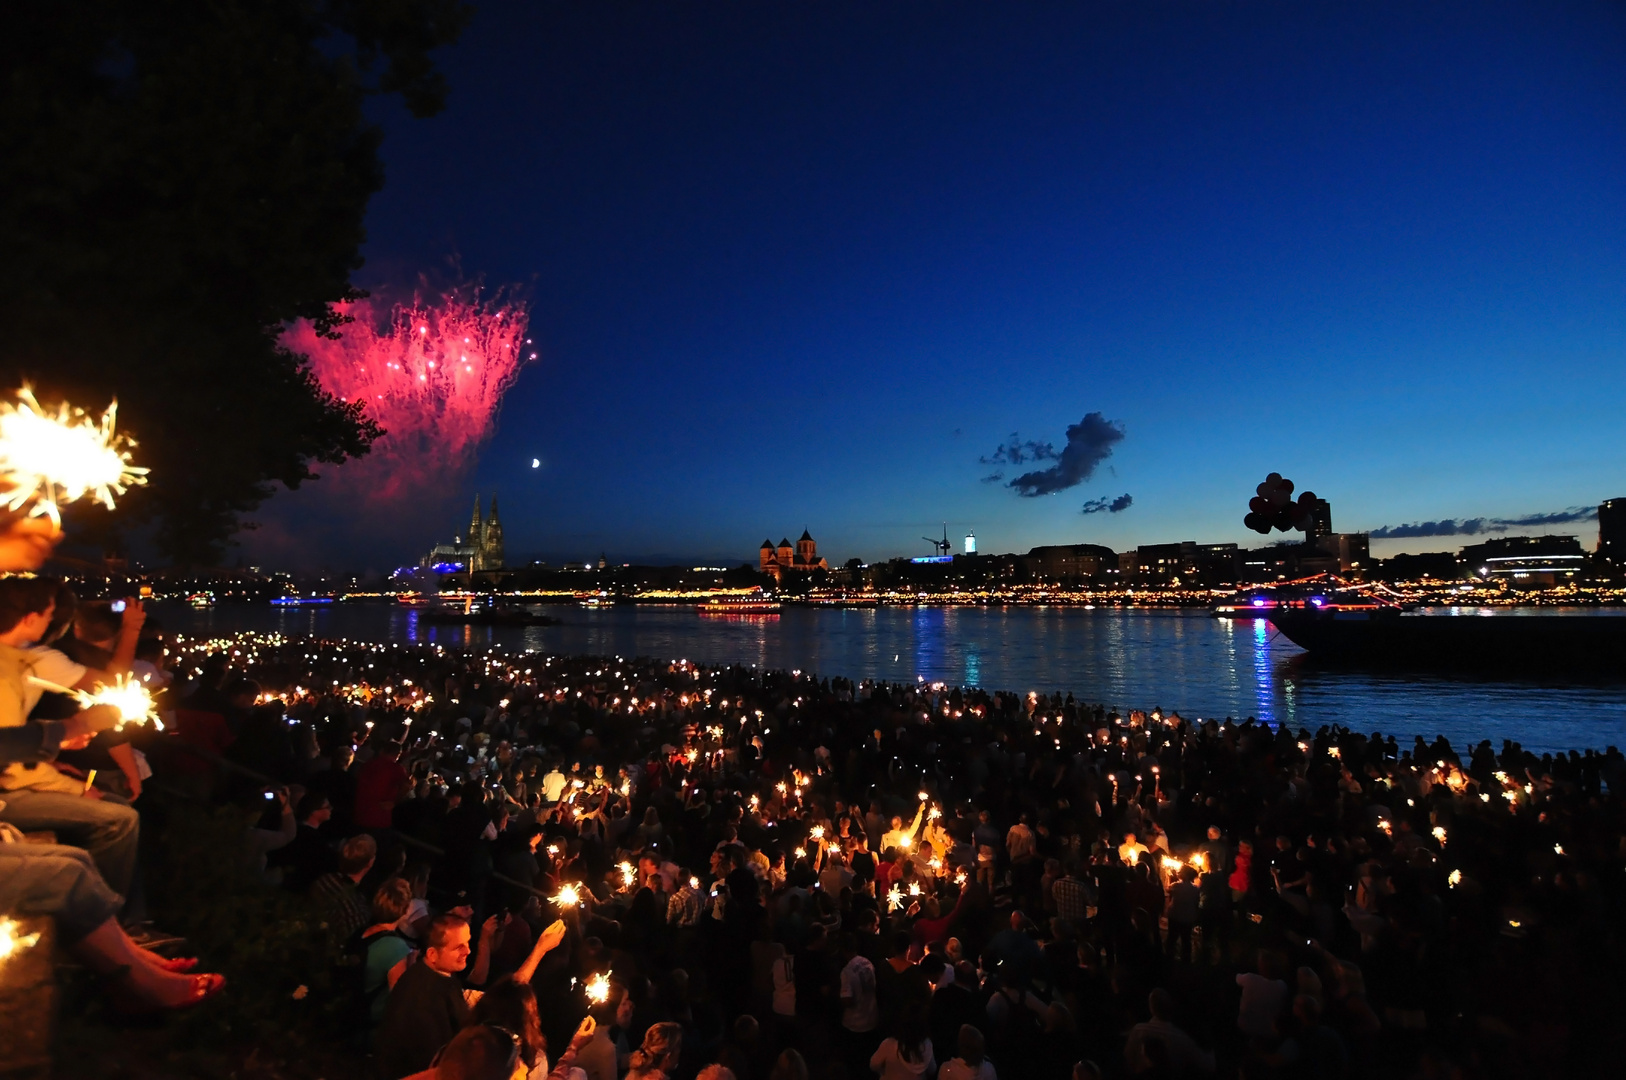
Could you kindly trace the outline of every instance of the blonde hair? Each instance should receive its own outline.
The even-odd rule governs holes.
[[[645,1070],[662,1069],[677,1057],[681,1049],[682,1026],[674,1022],[661,1022],[652,1026],[646,1031],[641,1046],[629,1054],[629,1069],[634,1070]]]
[[[372,899],[371,917],[374,924],[393,923],[402,918],[410,908],[413,897],[412,885],[402,877],[394,877],[383,883],[376,891]]]

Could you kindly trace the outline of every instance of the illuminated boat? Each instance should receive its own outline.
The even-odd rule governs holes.
[[[719,596],[710,598],[698,605],[697,610],[700,614],[710,616],[767,616],[780,614],[781,606],[779,601],[758,591],[752,594]]]
[[[433,604],[422,609],[418,616],[420,621],[434,625],[542,626],[557,624],[557,619],[530,611],[524,607],[477,602],[471,597],[458,602]]]

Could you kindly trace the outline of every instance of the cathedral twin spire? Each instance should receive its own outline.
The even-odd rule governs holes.
[[[476,493],[469,532],[467,546],[473,550],[470,568],[475,571],[501,569],[505,564],[505,556],[502,529],[499,517],[497,496],[492,496],[489,519],[483,519],[480,497]]]

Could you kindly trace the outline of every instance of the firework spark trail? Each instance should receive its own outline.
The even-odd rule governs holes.
[[[281,339],[284,346],[309,357],[314,374],[325,389],[347,402],[364,401],[367,414],[386,429],[368,455],[337,470],[344,487],[357,489],[369,499],[386,502],[422,492],[424,486],[456,476],[472,463],[475,452],[493,430],[500,402],[524,365],[537,357],[526,334],[526,305],[498,295],[489,301],[451,291],[434,305],[420,300],[387,308],[366,299],[340,307],[351,319],[337,340],[320,337],[307,322],[296,323]]]

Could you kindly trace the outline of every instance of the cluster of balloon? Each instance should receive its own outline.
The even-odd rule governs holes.
[[[1295,501],[1292,497],[1294,483],[1273,471],[1256,489],[1257,495],[1249,501],[1249,512],[1244,518],[1244,526],[1261,534],[1269,534],[1273,528],[1284,532],[1306,527],[1317,499],[1313,492],[1303,491]]]

